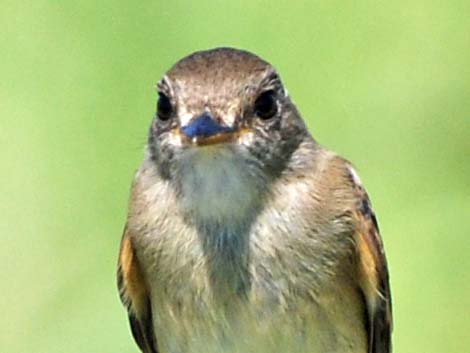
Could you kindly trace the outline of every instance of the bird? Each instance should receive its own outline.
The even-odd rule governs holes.
[[[132,181],[127,218],[119,250],[117,279],[120,297],[127,311],[132,335],[143,353],[239,353],[243,352],[360,353],[391,353],[392,311],[388,269],[382,240],[369,197],[352,163],[318,143],[310,132],[273,66],[255,54],[235,48],[214,48],[193,53],[176,62],[157,83],[158,101],[148,134],[143,160]]]

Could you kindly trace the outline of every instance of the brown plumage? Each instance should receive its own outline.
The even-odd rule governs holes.
[[[177,63],[158,84],[160,98],[149,136],[146,155],[133,183],[128,218],[119,256],[118,283],[122,300],[127,308],[134,337],[143,353],[289,352],[391,353],[391,300],[386,261],[376,219],[368,197],[354,169],[347,161],[319,145],[311,136],[273,68],[268,63],[252,54],[234,49],[223,48],[193,54]]]

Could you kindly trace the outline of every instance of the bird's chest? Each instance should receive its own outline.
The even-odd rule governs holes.
[[[149,202],[148,206],[130,218],[129,227],[144,225],[135,232],[142,235],[135,239],[137,255],[145,270],[150,292],[154,327],[160,353],[243,353],[247,352],[366,353],[362,300],[348,277],[342,271],[352,243],[344,240],[344,232],[340,221],[311,224],[313,217],[310,209],[302,206],[308,203],[306,189],[295,186],[281,192],[270,202],[261,206],[252,187],[245,186],[235,187],[235,181],[227,183],[230,187],[221,189],[222,197],[218,199],[213,192],[219,188],[208,186],[202,170],[196,170],[185,183],[192,186],[182,201],[168,195],[168,189],[153,186],[147,194],[161,202]],[[233,178],[222,168],[214,178],[215,186],[223,178]],[[330,242],[334,241],[339,240],[333,250]]]
[[[278,248],[261,240],[266,238],[263,230],[255,227],[248,232],[220,234],[215,243],[201,239],[201,234],[186,229],[178,239],[185,237],[191,244],[176,244],[168,238],[160,237],[160,243],[146,260],[154,263],[144,266],[151,269],[149,276],[154,325],[159,347],[162,353],[214,353],[271,352],[275,351],[315,353],[320,352],[352,353],[365,352],[364,328],[358,325],[362,317],[359,300],[345,282],[344,289],[332,284],[319,289],[328,282],[333,283],[329,277],[321,275],[321,265],[310,264],[310,268],[305,267],[308,262],[298,250],[291,252],[282,249],[295,249],[296,243],[281,244]]]
[[[204,310],[194,310],[194,308],[182,307],[179,315],[172,309],[166,308],[157,302],[153,305],[155,331],[161,353],[234,353],[257,352],[261,353],[282,352],[302,352],[306,353],[335,352],[363,352],[350,350],[346,351],[338,350],[338,337],[331,323],[314,318],[326,316],[319,307],[313,309],[311,304],[297,302],[297,308],[292,307],[287,311],[279,306],[271,307],[250,300],[233,306],[223,308],[210,305]]]
[[[253,288],[246,298],[232,297],[226,302],[219,302],[209,296],[199,295],[178,303],[167,297],[163,298],[154,292],[152,298],[155,331],[160,351],[164,353],[244,353],[248,352],[267,353],[275,352],[332,353],[366,353],[366,341],[361,319],[364,312],[357,310],[359,301],[347,299],[343,301],[337,294],[325,299],[324,303],[314,301],[308,298],[295,297],[284,301],[264,290]]]

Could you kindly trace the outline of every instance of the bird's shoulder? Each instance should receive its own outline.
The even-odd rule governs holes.
[[[338,213],[342,214],[348,211],[352,211],[356,207],[358,200],[364,197],[364,192],[358,192],[358,188],[363,186],[354,167],[348,160],[334,152],[322,147],[318,147],[313,151],[309,151],[310,155],[303,158],[308,161],[303,168],[299,168],[292,175],[291,182],[306,185],[309,196],[318,207],[319,211]]]

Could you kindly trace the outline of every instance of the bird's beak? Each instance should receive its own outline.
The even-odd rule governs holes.
[[[235,128],[224,126],[217,122],[209,113],[206,112],[193,119],[185,126],[180,129],[181,133],[191,142],[199,146],[210,145],[232,141],[236,136],[237,131]]]

